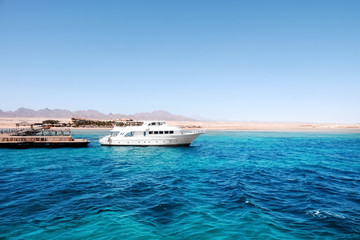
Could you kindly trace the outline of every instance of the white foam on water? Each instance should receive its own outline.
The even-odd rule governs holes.
[[[334,217],[340,219],[345,219],[345,216],[327,211],[319,210],[311,210],[306,213],[314,217],[321,219],[325,219],[330,217]]]

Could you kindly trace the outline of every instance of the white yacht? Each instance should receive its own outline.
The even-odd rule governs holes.
[[[146,121],[142,122],[130,121],[120,121],[122,122],[117,122],[112,130],[110,135],[104,137],[99,140],[102,146],[189,146],[197,137],[205,132],[205,130],[201,130],[187,131],[175,126],[168,126],[165,121]]]

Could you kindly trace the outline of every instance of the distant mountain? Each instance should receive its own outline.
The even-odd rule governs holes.
[[[0,117],[19,117],[34,118],[38,117],[53,118],[67,118],[76,117],[88,119],[112,119],[129,118],[139,120],[150,120],[185,121],[190,121],[194,119],[178,115],[175,115],[165,111],[155,111],[151,112],[139,113],[129,115],[116,113],[118,114],[105,114],[100,112],[96,110],[76,111],[72,112],[68,110],[60,109],[49,109],[47,108],[39,110],[34,110],[26,108],[20,108],[15,111],[4,111],[0,110]]]

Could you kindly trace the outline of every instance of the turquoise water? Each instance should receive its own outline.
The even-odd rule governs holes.
[[[96,140],[109,131],[77,131],[74,136],[90,138],[91,143],[88,149],[28,149],[22,150],[0,149],[0,239],[360,239],[360,133],[286,133],[264,132],[211,132],[201,136],[189,147],[168,148],[154,147],[101,147]]]

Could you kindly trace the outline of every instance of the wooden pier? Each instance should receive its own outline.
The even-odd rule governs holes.
[[[74,139],[71,134],[71,130],[57,130],[39,129],[35,129],[31,128],[29,129],[19,129],[14,131],[10,131],[0,134],[0,148],[53,148],[74,147],[72,148],[87,147],[89,141],[85,139]]]

